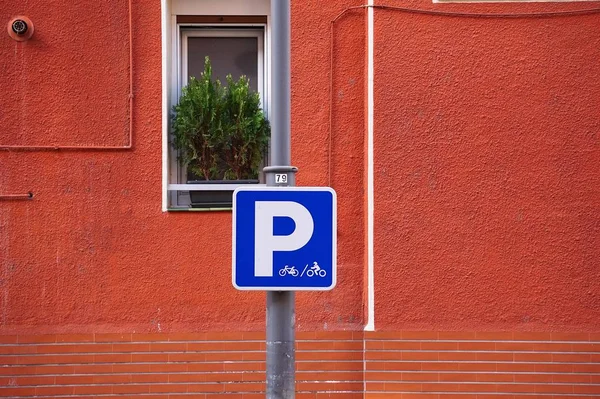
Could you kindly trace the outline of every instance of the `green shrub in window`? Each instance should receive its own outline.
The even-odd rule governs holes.
[[[179,153],[179,162],[190,171],[206,180],[231,179],[240,180],[257,178],[261,162],[267,148],[270,134],[270,126],[261,109],[259,95],[250,89],[248,79],[243,75],[238,81],[234,81],[231,75],[227,75],[227,86],[223,86],[219,80],[213,80],[210,59],[206,57],[204,70],[199,79],[191,77],[187,86],[183,88],[178,104],[174,106],[172,120],[173,146]]]

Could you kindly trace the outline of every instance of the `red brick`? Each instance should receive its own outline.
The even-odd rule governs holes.
[[[584,384],[588,384],[592,383],[592,376],[585,374],[555,374],[550,376],[553,383],[558,383],[579,384],[583,383]]]
[[[25,354],[32,354],[38,353],[38,345],[0,345],[0,355],[4,355]]]
[[[132,338],[132,334],[95,334],[94,337],[95,342],[131,342]]]
[[[169,374],[160,374],[151,373],[147,374],[134,374],[130,375],[131,381],[133,383],[150,383],[154,384],[159,383],[168,383],[169,379]],[[175,374],[178,375],[180,374]]]
[[[56,375],[54,384],[59,385],[77,385],[94,384],[94,375]]]
[[[551,333],[551,339],[554,341],[584,341],[586,342],[590,340],[590,336],[589,333],[566,333],[554,332],[556,333]]]
[[[47,365],[56,364],[71,364],[90,363],[94,363],[94,355],[80,354],[69,354],[67,355],[51,355],[29,356],[22,356],[18,358],[19,363],[24,364],[33,364],[40,365],[49,364]]]
[[[108,352],[112,352],[112,344],[69,344],[65,345],[61,344],[59,345],[39,345],[37,348],[37,352],[41,354],[54,354],[81,353],[83,354],[101,352],[105,353]]]
[[[42,396],[46,395],[51,396],[68,395],[72,395],[76,393],[74,389],[77,387],[69,386],[45,386],[41,387],[35,387],[35,396]]]
[[[566,394],[573,393],[573,385],[569,384],[570,385],[563,385],[553,384],[551,385],[545,384],[534,385],[534,393],[543,393],[562,394]]]
[[[323,340],[353,340],[353,331],[315,331],[315,338]]]
[[[572,372],[581,373],[600,373],[600,364],[574,364],[570,366],[572,371]]]
[[[106,374],[102,375],[97,375],[93,376],[92,384],[118,384],[131,383],[131,375],[127,374]]]
[[[32,396],[36,395],[36,388],[32,387],[28,388],[18,387],[0,387],[0,397],[7,397],[28,396]]]
[[[459,386],[458,384],[446,383],[423,383],[422,386],[422,391],[425,392],[455,392],[459,390]]]
[[[179,364],[172,364],[166,363],[168,364],[149,364],[148,366],[150,372],[156,372],[160,373],[167,372],[169,373],[184,372],[188,371],[189,368],[197,365]],[[197,371],[199,370],[194,370]]]
[[[458,390],[464,392],[497,392],[499,387],[495,384],[458,384]]]
[[[410,373],[402,372],[400,378],[402,382],[439,382],[439,377],[438,373]]]
[[[168,341],[202,341],[206,340],[206,333],[168,333],[167,336]]]
[[[470,351],[494,351],[495,349],[495,342],[459,342],[458,344],[458,348],[459,350]]]
[[[363,361],[363,355],[362,351],[358,351],[328,352],[324,351],[322,352],[300,352],[296,353],[296,359],[299,360],[359,360]]]
[[[168,342],[169,340],[169,335],[164,333],[134,333],[136,334],[132,334],[132,342]]]
[[[552,343],[533,343],[532,349],[537,352],[571,352],[573,344],[568,343],[554,342]]]
[[[462,371],[497,371],[497,364],[495,363],[460,363],[459,366],[459,370]]]
[[[100,385],[87,385],[83,386],[75,386],[72,394],[79,395],[93,395],[112,394],[112,386]]]
[[[534,351],[534,345],[538,344],[531,342],[496,342],[496,351]]]
[[[230,342],[225,342],[221,344],[221,350],[228,351],[261,351],[264,344],[261,342],[236,342],[232,341]]]
[[[548,383],[552,381],[552,375],[546,374],[539,374],[534,373],[530,374],[514,374],[513,377],[515,382],[526,383]]]
[[[90,342],[94,342],[94,334],[67,334],[65,335],[57,335],[56,338],[56,342],[59,343],[75,343]]]
[[[36,373],[35,366],[12,366],[4,364],[0,367],[0,376],[13,376],[26,374],[28,375]]]
[[[573,385],[572,387],[575,394],[595,395],[596,397],[600,396],[600,386],[596,385]]]
[[[123,363],[119,364],[113,364],[112,369],[114,373],[139,373],[150,372],[150,364],[138,364]]]
[[[187,351],[209,351],[222,350],[224,346],[224,342],[188,342],[187,345]]]
[[[419,363],[419,370],[421,369],[424,371],[456,371],[460,370],[460,363],[452,362],[433,362],[429,363]]]
[[[308,340],[313,340],[317,337],[316,336],[315,332],[311,332],[303,331],[302,332],[298,332],[296,335],[296,339],[297,341]]]
[[[378,342],[383,344],[383,348],[387,350],[421,350],[422,344],[424,343],[412,341],[371,341],[374,343]]]
[[[592,359],[592,355],[588,354],[574,353],[553,353],[552,356],[552,361],[554,362],[585,363],[596,362]]]
[[[18,338],[18,343],[22,344],[37,343],[56,343],[56,335],[19,335]]]
[[[440,361],[473,361],[477,360],[477,353],[469,352],[439,352],[438,356]]]
[[[437,340],[438,338],[438,333],[434,331],[402,331],[401,334],[402,339],[407,340]]]
[[[188,391],[188,385],[184,384],[159,384],[155,385],[149,385],[149,389],[150,393],[184,393]]]
[[[141,394],[150,393],[150,386],[142,384],[119,384],[113,386],[113,394],[117,395],[128,394]]]
[[[481,374],[477,374],[476,377],[476,381],[479,382],[514,382],[514,375],[512,374],[489,373],[483,373]]]
[[[155,363],[164,362],[168,362],[172,354],[162,353],[133,353],[126,356],[131,356],[131,362],[136,363],[143,363],[148,362]]]
[[[422,384],[416,383],[389,382],[391,383],[386,383],[384,384],[385,388],[386,391],[390,391],[417,392],[421,392],[422,390]]]
[[[77,367],[86,367],[84,366],[75,366],[53,365],[48,366],[33,366],[28,368],[32,368],[35,370],[35,374],[74,374]]]
[[[183,352],[187,350],[188,343],[184,342],[183,343],[177,342],[162,342],[158,343],[150,343],[150,351],[155,352]]]
[[[55,376],[20,376],[16,378],[16,385],[21,386],[44,385],[53,385],[55,382]]]
[[[536,372],[565,373],[569,373],[573,372],[573,365],[567,364],[556,363],[554,364],[534,364],[534,371]]]
[[[459,342],[421,342],[420,345],[422,350],[435,350],[439,351],[450,350],[458,350],[459,346]]]
[[[192,393],[203,393],[201,392],[207,393],[224,392],[225,386],[222,384],[188,384],[187,387],[188,387],[187,392]]]
[[[132,354],[117,354],[111,353],[109,354],[98,354],[93,356],[93,361],[96,363],[127,363],[132,362]]]
[[[311,350],[332,350],[333,348],[334,341],[302,341],[297,343],[297,350],[302,350],[306,351]]]
[[[206,340],[209,341],[242,341],[243,339],[243,333],[241,332],[207,332],[206,335]]]
[[[513,339],[516,341],[551,341],[551,333],[547,332],[513,332]]]
[[[476,332],[476,339],[480,340],[497,341],[509,341],[513,339],[513,332]]]
[[[402,360],[402,355],[403,353],[399,351],[395,352],[379,351],[372,351],[370,352],[366,352],[363,357],[367,360],[389,360],[394,361],[394,360],[398,361]]]
[[[552,362],[552,354],[536,352],[530,353],[514,353],[514,362]]]
[[[468,373],[439,373],[438,378],[440,382],[476,382],[478,374]]]
[[[166,354],[169,362],[198,362],[205,361],[206,357],[206,355],[202,353],[176,353],[172,354]]]
[[[401,353],[401,359],[404,361],[437,361],[439,357],[439,352],[415,352],[405,351]]]
[[[0,344],[16,344],[18,341],[18,337],[15,335],[0,335]]]
[[[476,333],[474,332],[457,331],[455,332],[444,332],[440,331],[439,333],[438,331],[438,339],[441,340],[472,340],[476,339]]]
[[[373,340],[402,340],[402,332],[396,331],[364,331],[364,338],[366,341]]]
[[[244,362],[242,363],[224,363],[226,364],[221,363],[215,364],[221,366],[220,370],[229,371],[263,371],[267,368],[264,362]]]
[[[141,352],[148,352],[150,349],[150,344],[146,343],[113,343],[112,346],[115,353]]]
[[[476,360],[479,361],[510,361],[510,362],[514,361],[514,354],[510,352],[477,352],[476,355]]]

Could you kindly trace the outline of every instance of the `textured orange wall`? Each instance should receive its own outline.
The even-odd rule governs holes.
[[[35,192],[33,201],[0,201],[0,332],[170,331],[204,329],[264,329],[265,294],[236,291],[231,284],[231,213],[161,213],[161,49],[160,0],[149,2],[133,1],[133,69],[134,73],[133,152],[32,152],[0,151],[0,194]],[[0,32],[0,86],[5,94],[0,99],[0,144],[69,145],[125,145],[128,125],[128,49],[127,0],[103,4],[90,0],[72,2],[38,2],[4,1],[0,6],[1,21],[6,24],[12,15],[30,15],[37,30],[31,41],[18,44]],[[342,153],[362,143],[363,59],[336,70],[336,89],[345,93],[338,103],[339,109],[356,113],[350,118],[339,116],[336,166],[333,171],[340,200],[349,205],[340,210],[340,251],[338,288],[330,293],[298,295],[297,324],[299,329],[360,328],[362,321],[362,198],[354,195],[354,187],[361,184],[361,171]],[[348,3],[343,1],[321,2],[293,2],[294,161],[300,167],[299,184],[326,185],[329,75],[329,21]],[[361,13],[338,25],[336,44],[341,57],[363,53],[365,32]]]
[[[557,330],[598,330],[600,317],[599,239],[600,183],[598,139],[600,16],[520,20],[444,18],[376,10],[375,120],[376,326],[382,329]],[[0,333],[121,332],[264,329],[264,293],[235,292],[230,281],[230,213],[161,213],[161,75],[160,2],[133,2],[133,69],[134,73],[133,152],[0,152],[0,194],[35,192],[33,201],[0,201]],[[329,152],[329,22],[342,10],[360,1],[292,1],[293,31],[293,163],[300,167],[299,185],[332,185],[339,195],[339,281],[334,292],[298,295],[297,318],[299,330],[360,329],[363,324],[365,104],[365,13],[359,10],[347,14],[334,25],[333,127]],[[22,13],[31,16],[37,28],[33,40],[19,45],[0,33],[0,86],[5,94],[0,99],[0,144],[120,145],[126,141],[128,122],[127,2],[122,0],[105,5],[85,0],[73,3],[4,1],[0,6],[3,21]],[[434,5],[424,1],[411,6],[468,11],[524,11],[572,9],[578,4]]]
[[[484,19],[429,16],[377,10],[375,17],[375,187],[376,325],[381,328],[558,330],[598,330],[600,326],[600,161],[599,133],[600,123],[600,15],[528,19]],[[585,6],[571,4],[439,5],[426,7],[449,11],[514,13],[589,8],[598,3],[589,3]]]

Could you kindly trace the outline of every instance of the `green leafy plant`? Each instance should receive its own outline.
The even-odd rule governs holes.
[[[270,133],[270,126],[260,107],[260,98],[258,93],[253,93],[250,88],[248,79],[243,75],[236,83],[231,75],[227,75],[227,87],[223,99],[223,114],[222,124],[224,131],[225,146],[224,159],[228,166],[227,178],[242,179],[255,179],[258,175],[258,169],[262,160],[262,157],[266,150]]]
[[[193,173],[207,180],[220,179],[257,179],[262,158],[266,151],[270,134],[270,126],[261,109],[259,95],[250,89],[248,79],[244,76],[235,82],[229,74],[227,78],[227,85],[223,86],[219,80],[213,80],[210,60],[206,56],[204,70],[199,79],[191,77],[187,86],[183,88],[179,103],[173,107],[172,127],[174,148],[179,151],[179,162]]]

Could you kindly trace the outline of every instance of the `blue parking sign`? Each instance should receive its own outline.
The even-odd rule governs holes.
[[[337,223],[335,190],[325,187],[259,187],[241,187],[235,190],[233,196],[233,235],[232,258],[232,281],[235,288],[242,290],[289,291],[331,290],[336,284],[336,255],[337,240],[336,235]]]

